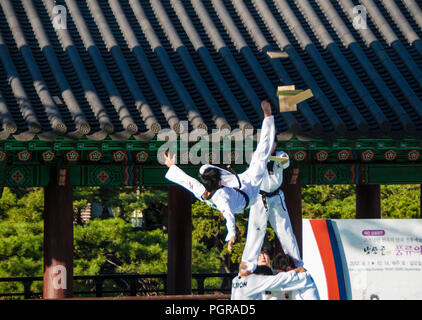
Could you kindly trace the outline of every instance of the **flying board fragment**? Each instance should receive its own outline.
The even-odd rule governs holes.
[[[297,111],[297,104],[298,104],[314,96],[310,89],[304,90],[296,90],[294,85],[289,85],[287,86],[279,86],[277,90],[277,94],[279,98],[280,112],[288,112]]]
[[[284,157],[270,156],[269,159],[269,161],[273,161],[283,163],[287,163],[289,160],[289,158]]]
[[[273,59],[278,58],[286,58],[290,56],[285,52],[277,51],[267,51],[267,55],[271,58]]]

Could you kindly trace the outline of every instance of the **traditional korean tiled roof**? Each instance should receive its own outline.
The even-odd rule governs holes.
[[[314,97],[298,105],[297,112],[279,113],[275,115],[279,140],[287,140],[295,136],[301,139],[321,138],[326,140],[387,137],[397,139],[407,137],[422,138],[422,3],[417,0],[129,0],[0,0],[0,141],[11,137],[25,141],[38,137],[43,140],[52,140],[61,136],[73,139],[86,138],[100,141],[106,138],[150,140],[163,128],[172,128],[179,132],[181,123],[189,122],[189,129],[203,128],[209,131],[216,128],[259,128],[262,117],[260,102],[265,99],[278,108],[277,87],[294,84],[297,89],[311,89]],[[290,56],[286,59],[271,59],[267,51],[284,51]]]

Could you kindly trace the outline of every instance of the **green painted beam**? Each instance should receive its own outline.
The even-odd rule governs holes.
[[[379,165],[373,165],[369,167],[368,174],[368,179],[371,181],[375,181],[380,184],[422,184],[422,164],[414,165],[405,165],[387,166],[379,164]]]
[[[0,186],[20,187],[43,186],[47,185],[50,178],[48,168],[54,166],[71,168],[72,186],[85,186],[154,185],[169,185],[164,178],[166,167],[158,163],[157,151],[164,142],[160,141],[141,142],[133,140],[123,142],[107,140],[97,142],[84,139],[78,141],[58,140],[51,142],[35,140],[26,143],[11,139],[0,143]],[[354,141],[339,139],[333,143],[317,140],[306,142],[294,139],[278,144],[278,150],[284,150],[289,154],[291,165],[285,176],[290,183],[315,184],[395,183],[422,183],[418,177],[422,177],[422,145],[420,141],[410,139],[399,141],[388,139],[361,139]],[[236,156],[236,146],[233,141],[229,147],[221,151],[220,157],[229,156],[233,160]],[[190,148],[178,147],[178,161],[186,160]],[[182,165],[192,176],[197,177],[199,165]],[[243,165],[233,165],[239,173],[247,167]],[[249,151],[253,151],[254,146],[249,146]]]
[[[155,151],[166,142],[157,140],[156,138],[148,142],[132,139],[125,141],[114,141],[109,138],[99,141],[95,141],[84,138],[76,141],[59,138],[51,142],[47,141],[42,141],[36,138],[28,142],[18,141],[13,138],[9,138],[0,142],[0,151],[9,152],[26,150],[33,151],[43,151],[47,150],[60,151],[68,151],[72,150],[83,151],[91,151],[95,150],[106,151],[126,150],[133,151],[147,150],[148,151]],[[339,137],[336,141],[330,142],[314,137],[309,141],[301,141],[295,137],[287,141],[278,141],[278,147],[286,151],[327,149],[332,150],[348,149],[361,150],[372,148],[382,150],[392,148],[406,150],[416,148],[422,150],[422,141],[410,138],[398,141],[389,138],[375,139],[362,137],[353,141]],[[190,142],[189,145],[193,145],[197,142]],[[180,145],[180,138],[178,142]]]
[[[422,184],[422,164],[415,165],[407,164],[396,165],[376,164],[356,164],[318,164],[310,166],[293,164],[285,173],[284,179],[288,183],[294,184],[299,182],[303,185],[364,184]],[[164,178],[167,170],[165,166],[110,166],[70,166],[71,182],[73,186],[135,186],[139,185],[154,186],[166,186],[172,184]],[[3,186],[12,187],[23,187],[46,186],[50,179],[48,166],[6,166],[0,175]],[[188,166],[181,166],[192,177],[198,178],[198,167]],[[247,166],[234,166],[235,170],[240,173],[245,170]]]

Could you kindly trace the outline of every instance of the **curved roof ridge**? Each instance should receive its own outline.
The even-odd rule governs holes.
[[[248,118],[228,86],[224,78],[215,64],[208,50],[204,44],[201,38],[195,29],[189,16],[180,0],[169,0],[172,6],[179,18],[192,44],[198,53],[220,91],[226,100],[230,105],[238,120],[238,124],[241,129],[252,128]]]
[[[160,1],[150,1],[151,6],[155,14],[175,51],[179,54],[191,78],[195,84],[213,117],[213,121],[218,129],[224,129],[232,130],[226,119],[224,114],[207,87],[204,81],[195,66],[187,49],[180,38]]]
[[[327,17],[331,21],[337,21],[333,26],[339,36],[347,48],[348,46],[365,70],[371,80],[377,88],[381,96],[383,96],[390,108],[397,116],[401,124],[406,131],[410,134],[414,129],[414,125],[409,116],[401,106],[395,97],[388,88],[385,82],[363,51],[362,48],[358,45],[356,40],[341,18],[339,17],[337,12],[332,5],[330,1],[322,1],[318,0],[319,4],[324,11]],[[343,8],[345,13],[347,14],[347,10],[353,10],[353,7],[343,7],[343,4],[340,0],[339,5]],[[351,18],[350,14],[348,18]]]
[[[84,20],[76,2],[72,0],[66,0],[66,3],[69,8],[70,13],[85,47],[92,60],[105,88],[110,96],[109,100],[113,106],[122,124],[123,127],[127,132],[129,136],[138,132],[138,127],[119,92],[105,64],[98,48],[91,36],[89,29]],[[105,42],[108,46],[114,40],[107,37],[109,35],[105,29],[107,29],[107,25],[101,17],[102,16],[101,9],[97,7],[94,10],[90,7],[94,5],[94,1],[87,1],[87,5],[91,12],[91,14],[101,33]]]
[[[137,19],[137,20],[149,42],[151,47],[159,58],[172,84],[175,88],[179,96],[183,102],[188,116],[188,119],[191,123],[194,129],[200,129],[208,130],[207,126],[194,102],[184,86],[183,85],[182,81],[174,68],[166,51],[159,40],[142,7],[139,1],[129,0],[129,3]]]
[[[137,84],[134,76],[130,69],[112,32],[104,16],[102,9],[96,0],[89,0],[87,3],[107,47],[118,67],[135,101],[135,105],[137,110],[143,119],[151,137],[152,138],[161,130],[161,126]],[[121,120],[124,125],[125,122],[125,118],[129,116],[128,122],[126,130],[130,133],[134,134],[138,131],[138,127],[136,124],[132,114],[127,105],[124,113],[120,115],[123,120]],[[118,113],[123,111],[119,107]]]
[[[283,8],[283,14],[290,23],[288,24],[290,29],[294,29],[298,34],[298,40],[304,49],[309,53],[315,64],[319,69],[337,97],[342,103],[345,110],[353,120],[359,131],[366,133],[368,129],[368,125],[366,121],[362,116],[353,102],[347,94],[343,87],[341,86],[336,77],[327,64],[308,35],[305,37],[301,36],[305,32],[296,16],[293,13],[288,4],[285,0],[278,0],[277,3],[280,9]],[[333,40],[325,29],[325,32],[321,32],[322,25],[315,29],[315,23],[314,19],[318,19],[312,9],[304,4],[303,0],[302,1],[296,2],[299,6],[305,19],[307,20],[311,27],[318,35],[323,43],[333,42]],[[330,39],[325,39],[327,37]],[[338,113],[337,110],[334,109]]]
[[[30,133],[38,133],[41,129],[41,125],[28,97],[18,74],[15,66],[10,56],[6,45],[4,41],[1,32],[0,35],[0,61],[2,61],[4,67],[7,74],[8,82],[12,90],[15,99],[20,108],[20,111]]]
[[[140,44],[128,22],[120,4],[118,1],[109,0],[109,5],[115,16],[120,29],[129,47],[132,51],[142,70],[149,84],[161,106],[161,110],[171,129],[175,130],[176,132],[180,132],[180,121],[172,105],[168,99],[161,86]]]
[[[261,31],[259,27],[256,23],[251,14],[243,1],[234,1],[233,5],[238,13],[250,35],[253,39],[257,46],[265,55],[269,60],[275,71],[283,82],[284,85],[293,85],[293,81],[284,68],[282,64],[278,59],[274,59],[270,57],[267,53],[274,50],[265,38]],[[300,104],[300,111],[308,122],[311,127],[313,132],[317,134],[321,133],[322,127],[318,119],[306,101],[305,101]]]
[[[100,126],[102,133],[89,133],[95,135],[95,139],[105,136],[114,132],[114,126],[111,121],[102,102],[99,98],[94,86],[88,74],[74,43],[67,29],[65,28],[54,28],[57,34],[63,49],[69,57],[85,93],[85,97],[89,104]],[[54,16],[53,12],[55,4],[53,0],[43,0],[44,5],[51,19],[53,20]]]
[[[30,22],[33,31],[37,39],[38,44],[46,59],[49,65],[53,75],[60,89],[63,98],[72,116],[72,118],[75,123],[76,130],[75,135],[80,136],[88,134],[91,129],[89,124],[73,92],[72,91],[64,73],[58,61],[54,51],[35,8],[32,1],[23,1],[22,4]]]
[[[381,13],[376,4],[371,1],[373,0],[364,0],[367,6],[369,4],[368,8],[368,12],[373,19],[383,37],[386,39],[390,46],[392,46],[401,58],[406,65],[408,70],[412,73],[421,88],[422,86],[422,73],[420,69],[413,59],[407,51],[398,37],[393,30],[389,25],[387,21]],[[390,1],[391,5],[394,1]],[[396,10],[399,12],[401,10]]]
[[[237,49],[243,56],[254,73],[273,105],[278,106],[277,91],[262,69],[259,63],[236,26],[225,6],[221,0],[210,0],[216,12]],[[291,131],[296,132],[300,130],[300,125],[291,113],[280,113],[283,119]]]
[[[344,134],[346,127],[343,121],[339,116],[326,96],[313,78],[310,72],[282,30],[277,21],[269,9],[265,1],[251,0],[272,33],[274,39],[278,44],[280,48],[288,53],[290,59],[303,78],[308,87],[311,89],[315,97],[333,125],[335,131],[339,134]]]
[[[219,33],[215,25],[201,1],[194,0],[190,0],[193,7],[195,11],[206,31],[214,46],[216,50],[223,58],[226,64],[235,78],[237,82],[244,92],[247,98],[251,104],[254,108],[259,117],[263,117],[262,109],[260,107],[260,100],[254,91],[237,63],[231,53],[225,42]]]
[[[420,118],[422,115],[422,103],[416,95],[412,88],[411,88],[393,62],[379,41],[373,33],[369,28],[365,29],[358,29],[359,32],[365,40],[370,48],[374,51],[378,58],[380,62],[384,65],[386,69],[390,74],[392,78],[403,93],[413,108],[418,114]],[[353,4],[348,0],[340,0],[343,5],[349,8],[346,11],[350,18],[353,19],[351,15],[352,13]],[[373,16],[379,14],[379,11],[372,11],[373,7],[369,7],[368,12]]]
[[[324,47],[326,47],[338,64],[354,88],[359,96],[369,109],[373,117],[377,122],[380,128],[385,132],[388,121],[381,109],[372,97],[369,92],[363,84],[356,73],[342,53],[324,25],[307,0],[300,1],[294,1],[303,9],[303,13],[308,16],[308,20],[314,32],[318,35],[317,37]],[[354,105],[355,109],[353,113],[360,113],[358,107]],[[368,130],[367,125],[364,131]]]
[[[38,66],[33,56],[22,30],[18,19],[16,16],[13,6],[9,0],[5,0],[0,2],[7,21],[18,49],[20,51],[30,73],[32,78],[32,84],[35,89],[43,107],[48,119],[49,119],[51,127],[56,134],[65,134],[67,131],[67,127],[63,121],[61,114],[52,98]]]

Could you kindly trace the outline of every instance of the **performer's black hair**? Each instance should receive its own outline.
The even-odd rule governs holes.
[[[204,186],[208,192],[212,194],[217,190],[220,188],[221,175],[221,171],[215,168],[207,168],[200,177],[201,182]]]
[[[260,266],[257,266],[254,272],[254,274],[273,275],[273,273],[272,269],[267,266],[263,265],[258,265]]]
[[[265,247],[261,250],[260,254],[266,254],[268,255],[271,260],[272,258],[271,250],[269,248]]]
[[[288,267],[295,268],[295,265],[292,257],[288,255],[284,254],[279,254],[274,258],[273,263],[273,268],[277,270],[281,270],[286,271]]]

